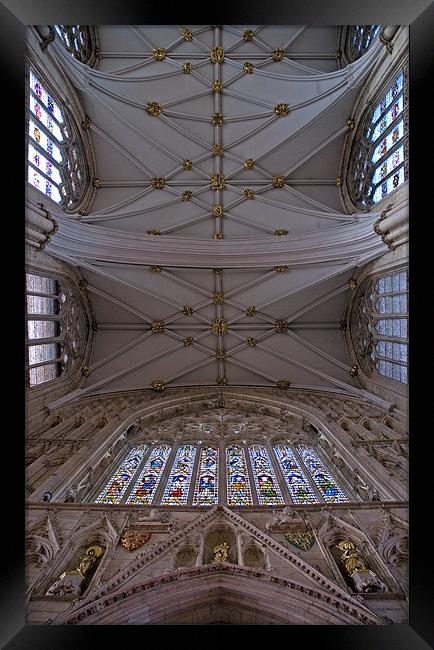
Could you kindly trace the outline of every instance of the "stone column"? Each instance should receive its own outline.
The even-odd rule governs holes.
[[[203,531],[200,535],[200,541],[199,550],[196,561],[196,566],[202,566],[203,564],[204,557],[205,539],[205,538]]]
[[[236,538],[237,557],[237,561],[238,565],[243,566],[244,566],[244,561],[242,551],[242,533],[239,531],[237,531]]]

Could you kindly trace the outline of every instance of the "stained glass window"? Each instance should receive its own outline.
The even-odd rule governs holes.
[[[365,54],[372,42],[377,35],[380,29],[380,25],[353,25],[348,27],[345,42],[345,55],[348,62],[352,62],[360,58],[364,54]]]
[[[206,446],[201,450],[198,473],[194,492],[193,505],[213,505],[218,503],[218,474],[219,452],[218,448],[211,446]]]
[[[336,482],[313,449],[304,445],[297,446],[297,448],[304,463],[311,475],[324,500],[328,503],[341,503],[350,501],[346,495]]]
[[[191,445],[183,445],[178,449],[169,478],[166,485],[162,501],[162,504],[169,505],[186,505],[187,501],[196,452],[196,447]]]
[[[142,461],[147,448],[144,444],[131,450],[125,459],[114,473],[104,488],[95,501],[96,503],[111,504],[119,504],[134,476],[139,466]]]
[[[92,34],[90,29],[88,26],[80,25],[55,25],[53,26],[57,36],[71,55],[80,62],[87,64],[91,58],[93,53]]]
[[[55,202],[65,208],[72,209],[77,206],[83,195],[88,178],[88,174],[80,138],[77,130],[71,117],[65,108],[57,101],[53,97],[47,86],[42,83],[39,77],[33,70],[29,70],[28,78],[27,147],[28,182],[34,187]]]
[[[26,273],[26,347],[29,385],[34,386],[56,378],[68,367],[74,364],[76,358],[80,356],[79,335],[79,327],[84,337],[88,326],[85,314],[67,283],[61,284],[53,278]]]
[[[309,504],[318,503],[318,499],[303,470],[299,462],[296,458],[290,447],[283,445],[277,445],[274,449],[291,497],[294,503],[299,504]]]
[[[379,99],[361,121],[354,141],[348,179],[348,185],[353,202],[360,209],[369,209],[400,186],[407,180],[408,165],[407,72],[404,68],[395,77],[387,89],[381,94]]]
[[[253,505],[252,497],[244,450],[241,446],[234,445],[226,449],[227,494],[227,501],[229,505],[238,505],[236,506]]]
[[[257,445],[249,447],[249,453],[253,472],[258,500],[260,505],[278,505],[283,504],[283,500],[269,456],[267,449],[263,446]]]
[[[159,483],[171,449],[168,445],[160,445],[153,449],[131,493],[127,499],[127,503],[142,504],[150,504],[152,501]]]

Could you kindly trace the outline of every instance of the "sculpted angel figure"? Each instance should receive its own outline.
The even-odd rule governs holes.
[[[222,562],[227,561],[228,555],[228,551],[229,547],[227,543],[223,541],[223,543],[215,546],[213,550],[215,556],[214,558],[214,562]]]
[[[368,569],[363,559],[359,554],[356,549],[353,543],[349,541],[341,541],[337,546],[342,552],[341,559],[347,571],[351,577],[359,571],[367,571]]]

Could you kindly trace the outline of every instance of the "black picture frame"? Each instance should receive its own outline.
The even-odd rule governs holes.
[[[12,265],[24,288],[24,217],[25,162],[21,147],[15,145],[23,141],[24,107],[24,42],[26,25],[66,23],[97,24],[167,24],[169,16],[174,23],[207,24],[217,15],[223,24],[389,24],[410,25],[410,242],[410,625],[360,626],[301,626],[289,629],[278,626],[254,626],[254,642],[276,642],[281,632],[284,644],[339,649],[423,650],[434,646],[432,595],[432,562],[428,559],[430,497],[432,490],[429,480],[431,459],[425,447],[430,431],[429,422],[418,423],[417,413],[423,413],[430,400],[421,393],[425,382],[419,378],[425,362],[421,335],[421,318],[417,304],[417,286],[427,286],[428,278],[421,263],[431,258],[424,233],[431,211],[425,197],[431,186],[427,175],[433,164],[424,165],[421,155],[427,145],[427,129],[432,119],[427,94],[432,87],[429,64],[432,59],[432,46],[434,31],[434,12],[431,0],[363,0],[307,0],[303,2],[242,0],[224,7],[212,4],[199,6],[194,11],[182,3],[145,3],[140,0],[119,1],[71,0],[4,0],[0,5],[0,44],[5,114],[2,130],[12,136],[12,143],[5,152],[10,179],[3,187],[3,224],[4,250],[14,250]],[[13,315],[7,322],[13,328],[13,343],[4,350],[8,356],[4,367],[11,398],[17,404],[11,409],[8,396],[8,410],[12,416],[11,423],[3,428],[3,467],[12,473],[3,483],[4,528],[3,538],[7,543],[1,570],[1,610],[0,642],[4,648],[61,649],[132,644],[130,639],[133,634],[138,645],[155,641],[166,644],[168,636],[197,646],[197,631],[202,640],[209,631],[206,625],[195,630],[193,637],[187,626],[148,626],[145,632],[132,626],[32,626],[24,624],[24,416],[24,344],[17,331],[24,332],[22,293],[9,280],[8,313]],[[217,642],[231,631],[213,626],[212,642]],[[251,630],[244,626],[240,632],[250,637]],[[8,265],[7,278],[12,271]]]

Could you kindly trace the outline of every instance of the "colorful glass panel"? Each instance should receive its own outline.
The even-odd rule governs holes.
[[[32,365],[49,361],[56,359],[58,352],[58,343],[46,343],[48,344],[31,345],[28,349],[29,361],[29,365]]]
[[[165,444],[154,448],[142,471],[140,476],[127,500],[127,503],[142,504],[150,504],[154,496],[169,455],[171,448]]]
[[[404,167],[400,167],[396,172],[377,187],[373,195],[373,199],[374,203],[379,202],[383,197],[387,195],[402,184],[405,180],[405,176]]]
[[[397,144],[404,134],[404,122],[402,119],[393,129],[390,133],[386,135],[384,139],[380,142],[374,150],[372,157],[372,162],[375,163],[381,158],[389,152],[391,148]]]
[[[56,162],[61,163],[63,159],[61,152],[59,148],[37,125],[34,121],[30,119],[29,122],[29,136],[51,156]]]
[[[402,383],[407,384],[408,376],[408,371],[407,366],[387,361],[380,359],[377,363],[376,367],[379,373],[383,376],[393,379]]]
[[[375,124],[380,117],[386,110],[393,100],[396,99],[401,92],[403,88],[404,77],[402,71],[376,107],[372,116],[371,123]]]
[[[242,447],[234,445],[226,449],[227,492],[227,501],[229,505],[239,506],[252,505],[252,498],[244,451]]]
[[[29,165],[28,168],[28,181],[37,189],[42,192],[47,196],[57,203],[61,203],[61,197],[58,188],[52,183],[48,180],[43,177],[42,175]]]
[[[318,456],[313,449],[304,445],[297,446],[297,448],[303,461],[311,475],[324,500],[329,503],[339,503],[348,502],[348,497],[333,478]]]
[[[402,112],[404,107],[404,98],[401,94],[393,103],[391,108],[383,115],[378,123],[375,128],[372,134],[372,141],[375,142],[381,135],[397,118]]]
[[[52,179],[58,186],[61,182],[60,174],[57,167],[42,154],[29,143],[28,152],[28,159],[33,165],[39,169],[46,175]]]
[[[35,339],[48,338],[57,336],[58,329],[57,322],[48,320],[47,321],[41,320],[27,320],[28,339]]]
[[[51,132],[58,142],[63,142],[63,135],[61,130],[57,122],[53,119],[52,115],[47,112],[40,101],[32,95],[30,98],[30,110],[41,123]]]
[[[26,275],[26,291],[31,292],[47,294],[57,294],[57,283],[54,279],[28,273]]]
[[[178,449],[169,478],[166,485],[162,501],[161,503],[165,505],[186,505],[188,497],[190,485],[196,452],[196,447],[191,445],[183,445]]]
[[[202,448],[200,456],[199,467],[197,479],[194,492],[193,505],[213,505],[218,503],[218,474],[219,452],[218,448],[210,446]]]
[[[38,100],[44,104],[46,108],[55,118],[61,125],[64,121],[61,109],[37,78],[31,70],[30,72],[29,79],[30,87],[33,92],[37,96]]]
[[[389,337],[407,338],[407,319],[396,318],[394,319],[381,319],[377,321],[376,325],[376,329],[379,334]]]
[[[318,499],[298,461],[295,457],[290,447],[283,445],[277,445],[274,449],[277,458],[281,468],[286,483],[290,492],[291,497],[294,503],[299,504],[309,504],[318,503]]]
[[[56,363],[52,363],[44,365],[29,369],[29,384],[31,387],[45,382],[54,379],[59,376],[60,372],[60,364]]]
[[[132,480],[142,460],[147,449],[145,444],[131,450],[125,459],[114,473],[104,488],[96,499],[95,503],[114,504],[119,504],[121,500]]]
[[[249,448],[249,452],[254,478],[259,505],[278,505],[283,504],[283,500],[279,486],[266,448],[258,445],[254,445]]]

